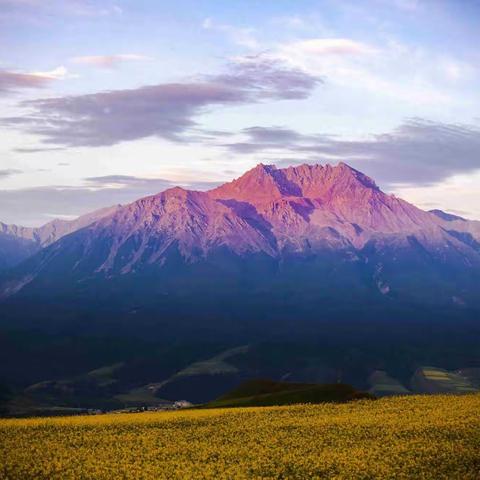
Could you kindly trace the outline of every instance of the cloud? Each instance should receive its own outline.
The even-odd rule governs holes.
[[[218,186],[217,182],[174,182],[160,178],[145,178],[121,175],[111,175],[107,176],[86,178],[84,186],[50,186],[19,189],[0,190],[0,221],[7,223],[13,223],[30,226],[38,226],[50,221],[52,216],[64,218],[74,218],[80,215],[108,206],[118,204],[127,204],[145,196],[155,194],[166,189],[180,184],[186,188],[198,190],[207,190]]]
[[[313,137],[303,135],[291,129],[279,126],[269,127],[261,127],[260,126],[247,128],[242,130],[243,140],[235,142],[223,144],[223,146],[235,153],[245,154],[268,151],[287,151],[303,144],[310,144]]]
[[[206,18],[202,23],[202,27],[206,30],[214,30],[222,32],[226,34],[235,44],[251,49],[256,49],[260,46],[258,42],[255,38],[254,35],[255,30],[252,28],[241,28],[226,24],[221,24],[216,22],[211,18]]]
[[[295,68],[300,68],[313,75],[320,75],[330,84],[349,90],[363,91],[375,97],[387,97],[396,101],[400,100],[417,106],[421,104],[438,106],[439,104],[450,105],[459,95],[458,90],[452,90],[452,82],[472,76],[475,70],[472,66],[449,57],[440,52],[430,52],[419,46],[406,45],[389,38],[377,45],[361,42],[348,38],[310,38],[302,40],[278,44],[264,55],[270,58],[276,58]]]
[[[50,71],[38,72],[32,72],[31,74],[38,77],[44,78],[50,80],[62,80],[71,76],[72,75],[69,75],[68,71],[65,66],[60,66]]]
[[[156,178],[145,178],[127,175],[107,175],[105,176],[88,177],[84,179],[89,187],[98,188],[123,187],[139,187],[148,186],[149,190],[147,191],[154,193],[157,191],[163,190],[172,186],[171,182],[168,180]]]
[[[401,10],[405,10],[408,11],[413,12],[419,9],[420,5],[420,1],[418,0],[389,0],[394,6]]]
[[[18,174],[23,173],[23,171],[16,169],[4,169],[0,170],[0,179],[12,176]]]
[[[390,133],[375,135],[359,140],[343,140],[339,138],[325,135],[303,135],[293,130],[281,127],[256,127],[242,130],[242,140],[222,145],[235,153],[261,153],[277,156],[283,154],[287,155],[290,163],[293,154],[297,155],[297,163],[308,161],[345,161],[375,178],[380,182],[391,186],[406,185],[430,185],[438,183],[454,175],[480,170],[480,129],[477,125],[447,124],[416,118],[408,120]]]
[[[66,148],[60,147],[17,147],[19,148],[14,148],[13,151],[19,153],[32,153],[47,152],[64,150]]]
[[[0,21],[7,22],[20,22],[37,23],[40,21],[48,20],[55,16],[82,17],[100,17],[117,15],[121,15],[123,11],[116,3],[110,0],[97,0],[99,1],[88,0],[0,0]]]
[[[376,53],[377,49],[364,43],[345,38],[315,38],[294,42],[283,47],[284,49],[294,51],[298,54],[302,54],[318,56],[323,55],[366,55]]]
[[[74,63],[78,64],[89,65],[100,68],[109,69],[113,69],[118,67],[121,63],[134,61],[142,61],[151,60],[151,57],[135,54],[118,54],[116,55],[109,55],[87,56],[82,56],[74,57],[70,60]]]
[[[304,18],[298,15],[288,15],[286,16],[277,17],[272,19],[272,23],[284,27],[291,29],[304,29],[307,27],[307,23]]]
[[[243,130],[244,135],[245,134],[254,142],[265,145],[269,143],[287,142],[290,143],[300,140],[305,137],[305,136],[291,129],[283,127],[250,127]]]
[[[27,109],[26,115],[0,119],[0,125],[20,128],[43,138],[46,144],[71,147],[82,146],[104,146],[154,136],[173,141],[189,141],[189,136],[197,125],[195,118],[215,106],[250,104],[270,100],[306,99],[320,81],[318,77],[308,74],[297,68],[287,67],[278,61],[250,57],[229,65],[224,73],[216,75],[206,75],[190,82],[153,85],[135,89],[110,91],[91,94],[24,101],[20,104]]]
[[[254,55],[240,58],[230,64],[228,73],[205,77],[214,83],[219,83],[246,93],[250,102],[266,99],[304,99],[309,97],[316,85],[322,81],[319,77],[308,74],[302,69],[290,67],[278,60],[266,58]]]
[[[42,88],[48,85],[53,79],[42,75],[30,73],[22,73],[12,72],[4,70],[0,70],[0,94],[6,94],[19,91],[19,90],[24,89]]]
[[[480,169],[480,128],[474,125],[450,124],[428,121],[423,119],[415,118],[408,121],[389,134],[377,135],[366,141],[339,142],[334,141],[332,146],[339,152],[342,157],[359,158],[359,165],[363,161],[368,168],[375,172],[379,180],[392,184],[425,185],[438,183],[456,174],[468,173]]]
[[[106,176],[88,177],[84,179],[89,187],[98,188],[123,188],[128,190],[129,195],[134,191],[138,191],[138,195],[135,199],[145,195],[156,193],[172,187],[180,185],[187,188],[192,188],[198,190],[207,190],[218,186],[218,182],[202,181],[174,182],[160,178],[145,178],[127,175],[108,175]]]
[[[60,80],[69,77],[67,69],[63,65],[50,71],[38,72],[17,72],[4,70],[0,69],[0,94],[9,94],[18,92],[25,89],[37,89],[46,87],[55,80]]]

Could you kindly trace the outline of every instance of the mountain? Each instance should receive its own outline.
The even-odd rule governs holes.
[[[85,227],[101,218],[114,212],[120,206],[116,206],[104,208],[81,216],[71,221],[56,219],[38,228],[9,225],[0,222],[0,271],[16,265],[41,249],[53,243],[57,240],[66,235]]]
[[[236,180],[204,193],[175,187],[103,213],[97,219],[49,244],[0,277],[0,333],[15,330],[76,338],[93,337],[128,339],[165,343],[209,341],[236,345],[266,340],[303,342],[307,339],[330,345],[369,345],[370,352],[377,341],[394,348],[411,345],[411,363],[425,351],[442,352],[447,338],[452,350],[448,359],[458,358],[458,363],[436,366],[451,369],[472,367],[469,354],[480,342],[480,222],[458,219],[445,219],[381,191],[372,179],[343,163],[336,166],[304,165],[282,169],[260,164]],[[367,375],[367,355],[360,362],[362,379]],[[384,350],[375,357],[375,370],[386,370],[377,360],[385,356]],[[422,357],[422,364],[436,364],[430,357]]]
[[[0,291],[3,298],[24,294],[46,297],[62,292],[68,295],[105,290],[120,292],[122,288],[141,296],[136,302],[150,301],[152,297],[207,296],[236,298],[269,295],[277,288],[280,294],[299,295],[306,300],[316,302],[323,296],[353,300],[371,298],[379,302],[382,296],[397,301],[441,304],[455,306],[476,305],[479,301],[478,283],[480,279],[480,223],[424,211],[394,196],[383,193],[371,178],[341,162],[338,166],[304,165],[282,169],[261,164],[233,181],[207,192],[188,191],[177,187],[123,206],[114,207],[71,222],[53,222],[32,233],[22,233],[22,239],[34,238],[38,245],[48,245],[18,267],[2,284]]]
[[[211,196],[235,207],[237,202],[254,206],[255,212],[270,224],[281,249],[303,251],[324,245],[327,240],[341,246],[352,247],[359,251],[370,241],[382,236],[396,236],[399,242],[413,235],[424,244],[431,246],[447,243],[467,256],[473,252],[467,252],[463,246],[445,234],[442,219],[421,210],[396,197],[384,194],[370,178],[343,163],[336,166],[305,165],[283,169],[260,165],[237,180],[219,187],[211,192]],[[476,229],[477,239],[480,238],[479,224]],[[465,231],[465,226],[459,229]]]
[[[454,221],[458,220],[465,221],[467,220],[457,215],[451,214],[446,212],[439,209],[432,209],[434,210],[429,210],[429,212],[446,221]]]
[[[16,265],[38,251],[38,247],[34,241],[17,236],[15,233],[11,233],[14,226],[4,224],[0,223],[0,271],[7,269]]]

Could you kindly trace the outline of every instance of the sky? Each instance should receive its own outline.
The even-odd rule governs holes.
[[[176,185],[203,190],[237,177],[258,163],[287,165],[345,162],[374,178],[382,189],[426,209],[438,208],[469,218],[480,219],[480,0],[297,0],[253,1],[179,0],[175,2],[152,0],[0,0],[0,222],[38,227],[54,218],[70,219],[98,208],[131,201]]]

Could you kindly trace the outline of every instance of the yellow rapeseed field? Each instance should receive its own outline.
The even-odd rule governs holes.
[[[334,478],[339,479],[480,479],[480,395],[460,396],[411,396],[345,404],[303,405],[280,407],[183,411],[54,418],[0,420],[0,478],[5,479],[200,479],[204,478],[219,479],[253,478],[278,479]]]

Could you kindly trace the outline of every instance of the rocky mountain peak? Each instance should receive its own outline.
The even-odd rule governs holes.
[[[335,196],[354,195],[360,191],[370,190],[377,192],[378,188],[373,180],[344,163],[340,163],[336,166],[326,165],[310,165],[306,164],[280,169],[273,165],[260,164],[247,172],[241,177],[210,191],[211,198],[222,199],[234,199],[240,201],[247,201],[253,204],[267,203],[283,197],[299,197],[329,199]]]

